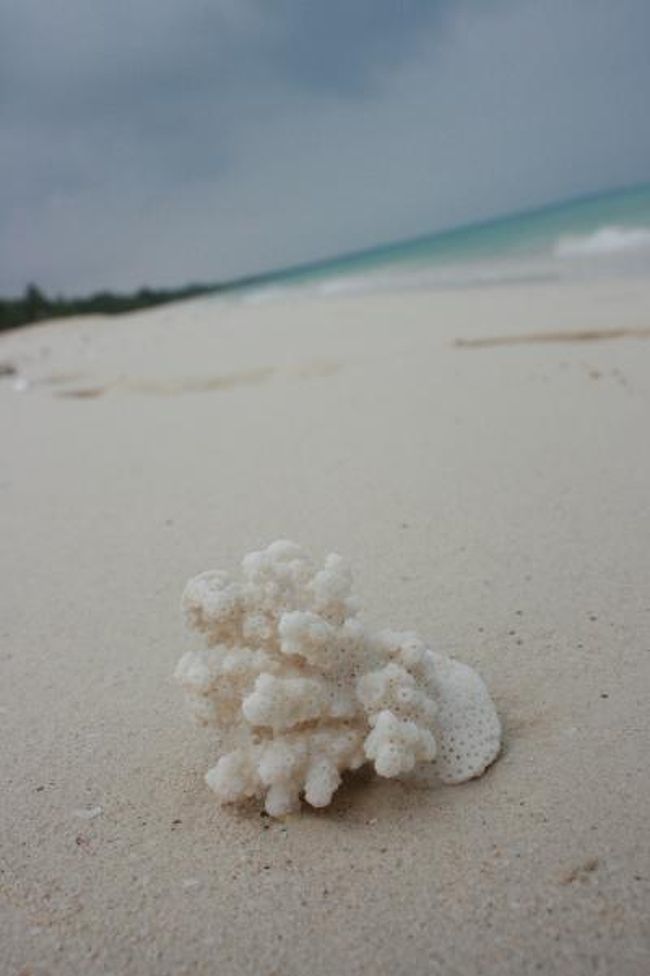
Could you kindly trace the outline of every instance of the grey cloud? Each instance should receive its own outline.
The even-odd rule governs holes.
[[[315,91],[351,94],[360,94],[373,90],[380,80],[380,74],[399,64],[415,45],[421,32],[429,33],[443,21],[451,6],[446,0],[407,0],[403,3],[392,0],[363,0],[354,4],[346,0],[330,0],[326,3],[297,3],[293,0],[281,0],[271,6],[283,14],[283,29],[276,41],[275,53],[288,78]]]
[[[397,4],[392,0],[328,0],[328,4],[312,4],[299,0],[215,0],[140,0],[136,3],[110,2],[88,4],[87,0],[51,0],[46,6],[37,0],[11,0],[4,12],[3,34],[4,100],[32,100],[31,111],[47,109],[74,113],[85,106],[106,111],[129,111],[132,106],[153,108],[179,102],[206,89],[221,103],[264,82],[313,91],[361,91],[378,70],[402,60],[417,37],[420,29],[437,21],[437,15],[448,3],[414,1]]]
[[[230,159],[231,133],[257,124],[270,113],[285,111],[306,92],[326,94],[365,87],[372,71],[380,75],[383,61],[393,64],[406,52],[408,40],[439,5],[413,2],[400,6],[380,0],[322,5],[276,0],[262,4],[236,0],[207,3],[203,0],[148,0],[88,4],[86,0],[52,0],[46,6],[37,0],[14,0],[4,9],[2,115],[8,144],[6,166],[14,157],[19,199],[34,191],[37,200],[49,184],[62,190],[71,182],[85,183],[83,169],[134,168],[136,172],[144,166],[154,184],[168,173],[188,180],[218,175]],[[49,146],[47,174],[29,149],[38,137]],[[82,145],[89,159],[84,166]]]
[[[650,143],[645,104],[650,77],[646,46],[650,25],[650,8],[645,0],[511,0],[404,3],[366,0],[313,4],[300,0],[156,0],[97,2],[82,0],[5,0],[1,35],[0,292],[22,288],[27,280],[69,290],[171,283],[200,278],[211,280],[411,234],[561,195],[649,177]]]

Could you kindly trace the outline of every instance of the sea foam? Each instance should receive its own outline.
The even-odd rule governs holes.
[[[567,259],[613,255],[626,252],[650,249],[650,229],[639,227],[604,226],[591,233],[583,235],[567,236],[560,237],[556,242],[553,251],[554,257],[562,259]]]

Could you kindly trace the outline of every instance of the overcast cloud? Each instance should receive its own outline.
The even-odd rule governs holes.
[[[644,0],[186,0],[0,0],[0,293],[18,292],[31,280],[49,290],[82,291],[217,280],[420,233],[573,194],[650,179],[650,2]]]

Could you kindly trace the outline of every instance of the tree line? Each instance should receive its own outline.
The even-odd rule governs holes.
[[[35,285],[27,285],[23,295],[15,298],[0,298],[0,330],[10,329],[48,319],[77,315],[89,315],[94,314],[113,315],[225,290],[227,285],[192,284],[176,289],[152,289],[144,287],[135,292],[123,294],[106,291],[99,292],[86,297],[49,297]]]

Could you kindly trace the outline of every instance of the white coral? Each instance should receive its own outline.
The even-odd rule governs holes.
[[[430,650],[413,632],[369,632],[358,619],[350,572],[339,555],[329,555],[319,569],[294,542],[276,541],[263,551],[247,554],[242,563],[243,582],[236,582],[225,572],[206,572],[188,582],[182,601],[189,626],[205,635],[207,648],[184,654],[176,671],[196,720],[219,728],[228,748],[205,778],[222,803],[260,796],[269,815],[280,816],[298,807],[302,796],[313,807],[328,806],[344,772],[371,761],[379,776],[394,777],[412,770],[417,763],[435,761],[442,781],[455,784],[480,775],[499,753],[501,732],[498,717],[483,681],[471,668]]]

